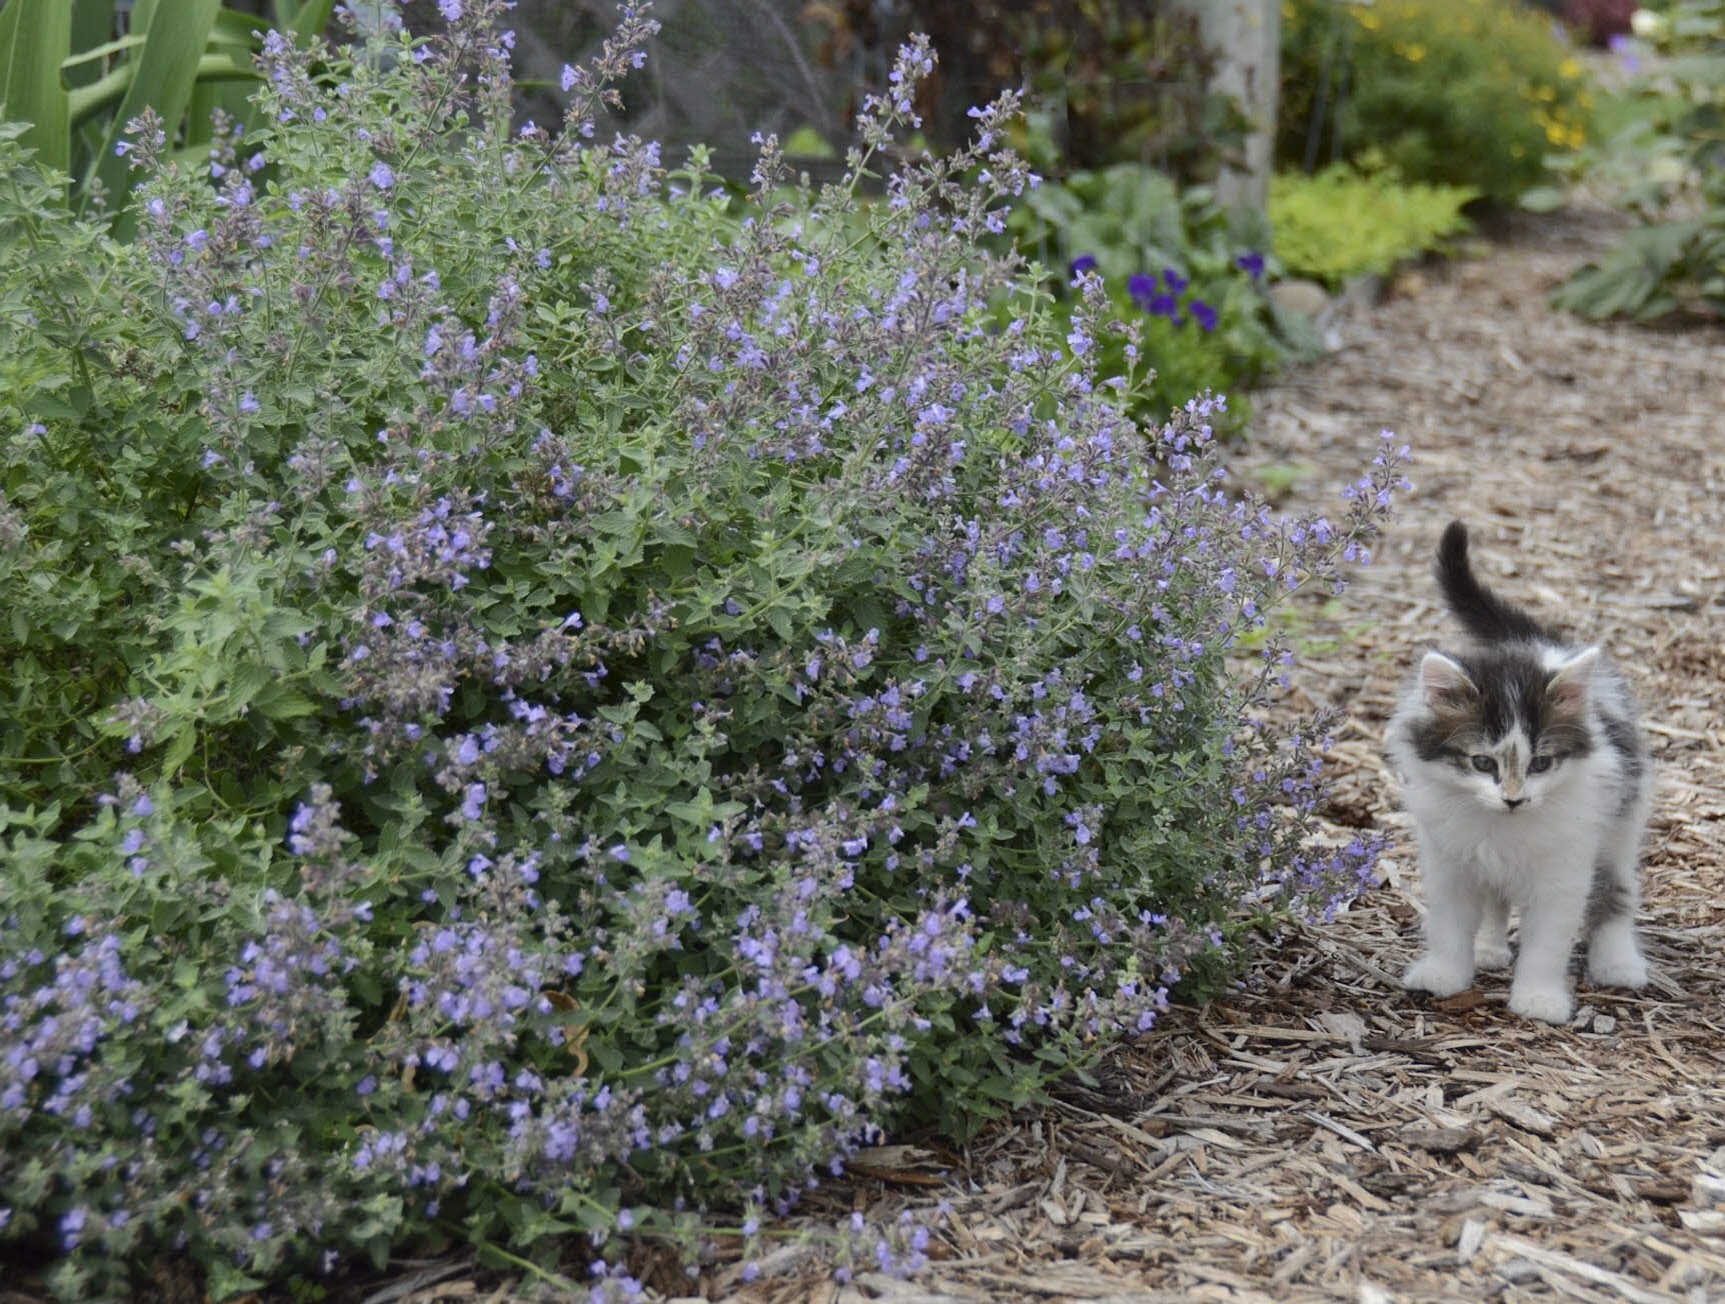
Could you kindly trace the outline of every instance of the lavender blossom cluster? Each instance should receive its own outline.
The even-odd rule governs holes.
[[[182,173],[156,123],[138,123],[140,238],[112,267],[135,348],[99,394],[96,415],[29,446],[41,458],[145,393],[164,410],[154,551],[129,572],[162,613],[159,646],[92,720],[112,743],[89,762],[102,794],[53,852],[73,888],[31,879],[0,895],[0,1233],[46,1246],[71,1294],[145,1250],[188,1250],[219,1285],[373,1253],[435,1229],[517,1256],[577,1232],[598,1295],[629,1294],[628,1238],[647,1231],[710,1255],[701,1230],[725,1207],[780,1213],[863,1144],[910,1116],[962,1133],[1116,1038],[1150,1029],[1182,975],[1222,971],[1252,923],[1328,913],[1370,880],[1379,842],[1316,850],[1323,722],[1270,723],[1289,657],[1266,624],[1277,603],[1364,560],[1407,455],[1387,441],[1330,519],[1278,517],[1227,482],[1213,434],[1224,399],[1201,395],[1148,431],[1092,369],[1092,344],[1114,329],[1099,293],[1060,329],[983,243],[1036,178],[1005,144],[1014,97],[980,108],[964,151],[892,165],[934,56],[916,40],[862,112],[846,181],[815,193],[792,184],[769,138],[742,214],[695,158],[669,173],[652,142],[598,139],[596,119],[657,28],[631,4],[595,67],[564,74],[571,107],[560,129],[512,125],[503,0],[442,0],[443,30],[418,38],[389,23],[370,47],[313,56],[267,41],[261,131],[223,130],[205,176]],[[863,1265],[913,1266],[926,1233],[855,1228]]]

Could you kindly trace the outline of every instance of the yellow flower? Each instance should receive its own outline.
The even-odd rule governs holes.
[[[1370,31],[1376,31],[1381,25],[1381,19],[1375,14],[1365,10],[1356,8],[1354,12],[1356,18],[1360,25]]]
[[[1410,62],[1418,63],[1425,57],[1427,50],[1423,44],[1414,43],[1407,46],[1402,52]]]
[[[1566,57],[1559,66],[1559,73],[1565,80],[1573,80],[1578,78],[1582,75],[1583,69],[1579,61],[1572,57]]]

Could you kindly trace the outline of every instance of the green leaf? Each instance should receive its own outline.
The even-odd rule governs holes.
[[[316,714],[320,708],[315,701],[297,688],[285,685],[278,680],[273,681],[257,692],[251,701],[251,710],[267,719],[279,721]]]
[[[1543,213],[1555,211],[1563,207],[1567,197],[1566,193],[1561,187],[1551,186],[1543,186],[1533,188],[1523,193],[1518,201],[1520,207],[1530,212]]]
[[[60,68],[70,51],[72,11],[66,0],[13,0],[0,9],[0,103],[8,119],[32,123],[21,142],[36,151],[38,161],[44,166],[63,173],[70,168],[70,135],[68,99],[60,80]]]
[[[75,51],[85,50],[106,40],[113,29],[114,0],[71,0],[72,24],[70,48]],[[72,68],[62,64],[62,76],[65,84],[74,89],[96,79],[100,72],[100,68]]]
[[[114,210],[131,190],[130,169],[126,158],[114,152],[125,137],[126,125],[148,106],[160,116],[171,137],[184,116],[205,52],[207,41],[220,7],[219,0],[177,0],[172,7],[154,7],[154,14],[145,12],[147,0],[142,0],[133,19],[149,18],[145,44],[135,61],[136,68],[94,161],[93,177],[100,180]],[[129,234],[133,221],[124,212],[116,222],[116,233]]]
[[[196,748],[198,735],[196,727],[189,722],[181,725],[179,730],[173,737],[162,760],[162,774],[171,777],[176,775]]]
[[[802,125],[793,130],[784,142],[783,151],[786,156],[808,158],[834,158],[838,155],[831,145],[813,128],[807,125]]]
[[[62,60],[61,69],[65,72],[81,69],[86,65],[94,66],[98,71],[111,56],[126,54],[142,48],[146,38],[140,34],[134,33],[87,48]]]
[[[278,7],[283,13],[285,28],[290,29],[298,46],[304,49],[328,26],[333,9],[335,0],[305,0],[295,8],[285,0],[278,0]],[[291,16],[286,16],[289,10],[293,11]]]

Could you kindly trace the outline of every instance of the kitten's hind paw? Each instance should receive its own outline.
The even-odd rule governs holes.
[[[1480,942],[1475,945],[1475,958],[1477,966],[1482,969],[1491,970],[1507,969],[1512,964],[1513,954],[1507,943],[1494,943]]]
[[[1649,976],[1647,961],[1636,951],[1631,950],[1626,953],[1589,954],[1587,970],[1590,979],[1595,985],[1636,990],[1646,986]]]
[[[1524,1017],[1554,1024],[1566,1024],[1570,1019],[1574,1004],[1566,992],[1542,989],[1526,990],[1516,990],[1512,988],[1508,1003],[1509,1011]]]
[[[1418,960],[1405,971],[1402,980],[1405,989],[1425,991],[1439,997],[1454,995],[1471,987],[1473,974],[1470,968],[1445,963],[1427,955]]]

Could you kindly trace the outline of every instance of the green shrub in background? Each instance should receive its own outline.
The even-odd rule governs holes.
[[[1469,229],[1461,210],[1477,193],[1464,187],[1401,182],[1390,169],[1362,172],[1338,163],[1309,176],[1301,173],[1278,173],[1271,181],[1269,211],[1277,255],[1289,274],[1315,279],[1334,289],[1351,277],[1363,274],[1387,275],[1399,262],[1442,247],[1446,239]]]
[[[1038,0],[1011,7],[999,30],[1010,42],[1014,61],[1032,101],[1056,116],[1061,156],[1067,166],[1088,171],[1123,162],[1149,164],[1186,185],[1213,181],[1224,162],[1240,151],[1250,125],[1237,101],[1210,88],[1217,64],[1216,52],[1205,45],[1194,15],[1167,4],[1128,0]]]
[[[1637,215],[1641,224],[1624,235],[1603,260],[1580,269],[1552,296],[1555,305],[1591,317],[1622,315],[1649,318],[1667,314],[1686,302],[1725,314],[1725,0],[1681,0],[1642,25],[1648,41],[1661,57],[1628,90],[1635,109],[1625,127],[1576,162],[1599,177],[1621,205]]]
[[[1068,319],[1080,300],[1069,284],[1073,271],[1094,270],[1102,280],[1113,311],[1136,327],[1142,337],[1135,347],[1123,339],[1100,340],[1097,367],[1104,377],[1154,373],[1134,409],[1142,419],[1159,420],[1187,395],[1209,389],[1233,393],[1290,359],[1306,355],[1317,346],[1303,320],[1278,311],[1266,292],[1277,265],[1266,257],[1271,230],[1260,213],[1223,210],[1207,187],[1180,187],[1156,169],[1129,163],[1044,184],[1015,203],[1006,221],[1018,247],[1049,269],[1056,315]],[[1244,419],[1244,406],[1236,402],[1227,421],[1231,429]]]
[[[1205,43],[1195,14],[1166,0],[1016,0],[978,5],[974,0],[920,0],[913,6],[888,6],[929,36],[943,63],[939,86],[924,88],[926,128],[937,143],[959,138],[969,129],[964,112],[997,89],[1025,87],[1031,112],[1011,127],[1014,148],[1040,170],[1095,169],[1121,162],[1149,163],[1185,183],[1213,181],[1221,164],[1240,149],[1250,126],[1236,98],[1211,88],[1218,54]],[[800,19],[820,34],[816,56],[848,78],[859,50],[877,42],[885,14],[864,3],[799,5]]]
[[[1377,0],[1369,5],[1333,0],[1284,0],[1278,152],[1281,167],[1312,171],[1325,163],[1377,157],[1407,180],[1465,186],[1496,202],[1511,202],[1547,178],[1546,155],[1585,143],[1592,100],[1581,64],[1547,17],[1505,0]]]

